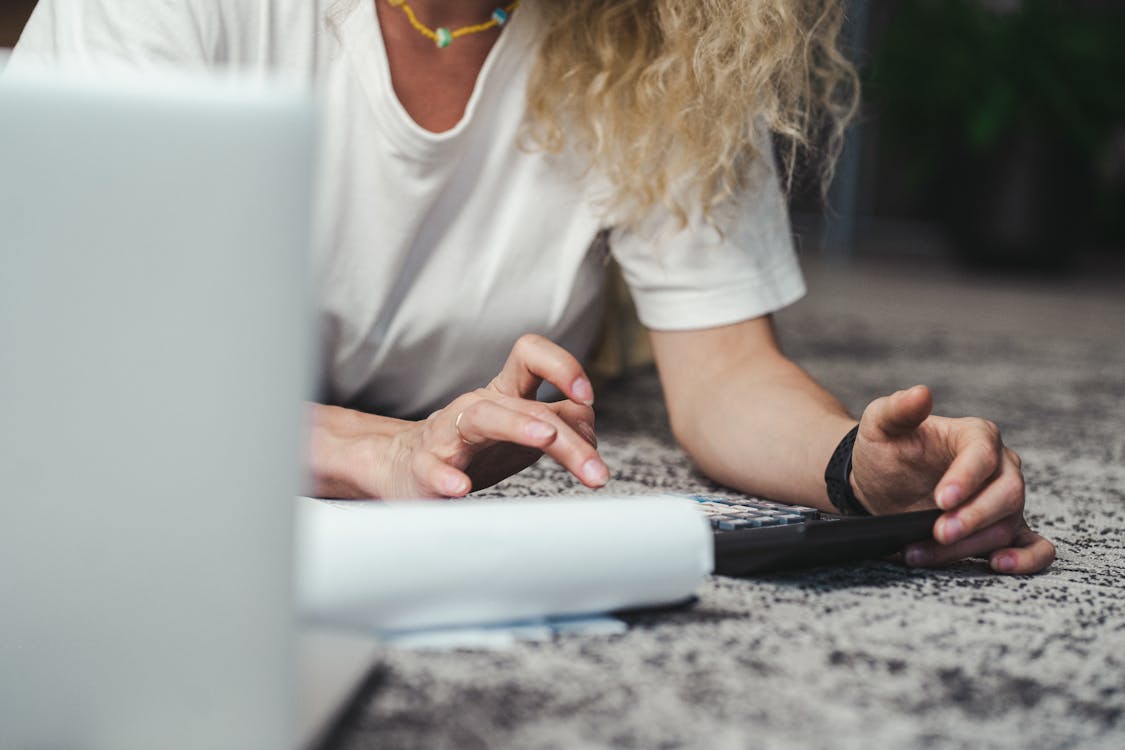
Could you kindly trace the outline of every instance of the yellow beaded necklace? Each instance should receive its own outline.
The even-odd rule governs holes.
[[[411,26],[424,36],[434,41],[437,47],[442,48],[448,47],[455,38],[486,31],[492,28],[504,25],[519,5],[520,0],[516,0],[505,7],[498,7],[494,9],[488,21],[480,24],[463,27],[453,30],[443,27],[432,29],[421,23],[409,5],[403,0],[388,0],[390,5],[402,8]]]

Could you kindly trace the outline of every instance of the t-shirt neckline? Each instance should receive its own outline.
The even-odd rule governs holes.
[[[524,12],[515,12],[490,51],[477,77],[464,112],[453,128],[435,133],[420,126],[403,106],[394,90],[383,35],[373,0],[365,0],[338,24],[338,34],[345,53],[349,58],[377,116],[398,148],[419,158],[432,157],[457,143],[471,126],[482,99],[495,84],[494,79],[514,60],[518,60],[526,45],[518,43],[524,34]]]

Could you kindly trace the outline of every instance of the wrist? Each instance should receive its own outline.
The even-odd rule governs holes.
[[[413,423],[337,407],[313,404],[311,409],[307,461],[313,495],[324,497],[349,498],[372,498],[392,496],[394,481],[398,436]]]
[[[853,453],[853,464],[852,471],[849,471],[848,479],[850,488],[854,496],[861,506],[870,513],[874,514],[861,487],[856,481],[854,467],[854,451]]]
[[[824,478],[827,495],[832,505],[841,515],[872,515],[858,492],[852,470],[853,452],[859,429],[857,424],[845,434],[836,447],[824,471]]]

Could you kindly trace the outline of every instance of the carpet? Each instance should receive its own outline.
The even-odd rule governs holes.
[[[565,637],[499,651],[384,651],[376,680],[338,736],[337,746],[350,749],[601,748],[1125,748],[1125,590],[1122,586],[1125,506],[1125,353],[1115,334],[1108,337],[1018,336],[1002,327],[984,331],[934,315],[922,326],[860,309],[849,314],[801,303],[779,317],[785,350],[857,412],[876,396],[923,381],[933,388],[939,414],[991,417],[1024,460],[1030,524],[1056,542],[1059,558],[1047,572],[1031,577],[1000,577],[972,559],[941,570],[913,570],[893,562],[873,561],[742,580],[712,577],[689,608],[631,615],[627,634],[604,637]],[[599,393],[599,437],[614,478],[607,490],[616,494],[717,489],[694,469],[671,439],[655,373],[641,370]],[[498,496],[582,493],[558,467],[545,461],[493,489]]]

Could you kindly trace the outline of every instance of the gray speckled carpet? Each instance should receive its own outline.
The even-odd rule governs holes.
[[[607,637],[566,637],[498,652],[384,652],[378,686],[368,691],[336,743],[342,748],[753,748],[758,747],[1125,748],[1125,588],[1122,584],[1125,506],[1125,305],[1083,295],[1031,294],[950,280],[918,288],[882,277],[852,278],[817,297],[821,276],[812,276],[814,296],[782,314],[779,323],[787,350],[856,411],[876,395],[921,381],[932,385],[941,414],[978,414],[996,420],[1025,461],[1030,520],[1058,545],[1058,560],[1046,573],[1032,577],[999,577],[974,560],[936,571],[911,570],[891,562],[871,562],[744,580],[712,578],[691,608],[631,615],[627,634]],[[599,432],[616,493],[711,490],[670,440],[655,375],[641,372],[600,393]],[[503,495],[577,492],[573,483],[551,463],[542,463],[496,488]],[[1024,303],[1045,317],[1043,326],[1007,318]],[[895,290],[906,312],[894,314],[883,288]]]

